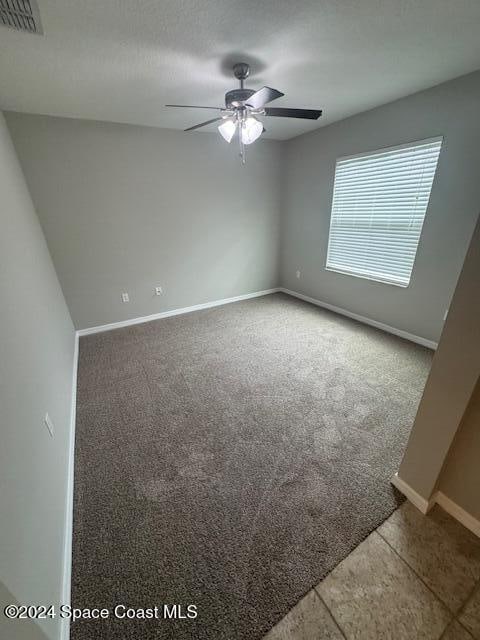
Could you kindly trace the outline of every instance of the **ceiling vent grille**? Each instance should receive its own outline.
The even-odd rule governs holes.
[[[0,25],[4,25],[18,30],[30,33],[43,34],[43,31],[38,6],[35,0],[0,0]]]

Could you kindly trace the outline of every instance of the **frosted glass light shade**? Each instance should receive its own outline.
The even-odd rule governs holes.
[[[218,129],[223,138],[229,143],[230,143],[235,133],[237,127],[237,123],[231,119],[225,119],[218,127]]]
[[[258,120],[252,116],[248,116],[242,125],[241,136],[243,144],[247,145],[252,143],[259,138],[263,131],[263,124]]]

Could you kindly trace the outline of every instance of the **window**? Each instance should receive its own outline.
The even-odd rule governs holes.
[[[396,147],[339,159],[336,165],[326,269],[405,287],[409,284],[443,138],[435,138]]]

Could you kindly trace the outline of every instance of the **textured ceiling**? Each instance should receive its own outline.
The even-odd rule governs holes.
[[[166,109],[164,103],[187,103],[222,106],[224,93],[238,85],[228,69],[235,60],[251,62],[252,76],[246,86],[257,88],[267,84],[287,94],[274,105],[324,109],[324,115],[318,122],[265,118],[268,138],[285,139],[480,68],[480,0],[80,0],[38,0],[45,36],[26,34],[0,27],[0,109],[182,129],[213,117],[212,111]]]

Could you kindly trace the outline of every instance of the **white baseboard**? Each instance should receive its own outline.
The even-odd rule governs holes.
[[[409,485],[403,480],[396,473],[391,480],[391,483],[415,506],[424,514],[428,513],[435,503],[434,499],[427,500],[419,494]]]
[[[438,343],[396,328],[349,311],[345,309],[326,303],[311,297],[283,287],[277,289],[287,294],[342,315],[382,330],[434,350],[438,347]]]
[[[432,349],[437,349],[437,343],[432,341],[360,315],[300,293],[283,287],[277,287],[270,289],[237,296],[172,310],[112,323],[77,330],[77,336],[84,336],[134,325],[183,314],[215,307],[239,301],[262,296],[278,292],[282,292],[292,296],[366,324]]]
[[[396,474],[391,480],[392,484],[415,506],[424,514],[427,514],[434,505],[437,504],[450,515],[477,536],[480,537],[480,521],[466,511],[442,492],[440,491],[435,492],[429,500],[424,498]]]
[[[466,511],[442,492],[438,491],[435,495],[435,502],[454,518],[471,531],[477,536],[480,537],[480,521]]]
[[[118,322],[77,330],[77,336],[83,336],[116,329],[152,321],[173,316],[179,315],[223,305],[266,295],[278,292],[280,288],[272,288],[265,290],[241,295],[182,308],[175,309],[146,316],[134,318]]]
[[[75,333],[72,379],[72,396],[70,422],[70,428],[68,450],[68,473],[66,493],[66,505],[64,529],[63,554],[62,601],[60,604],[70,605],[71,587],[72,559],[73,515],[74,466],[75,429],[76,419],[77,372],[78,366],[78,358],[79,338],[78,333]],[[70,636],[70,620],[65,618],[61,623],[61,640],[68,640]]]

